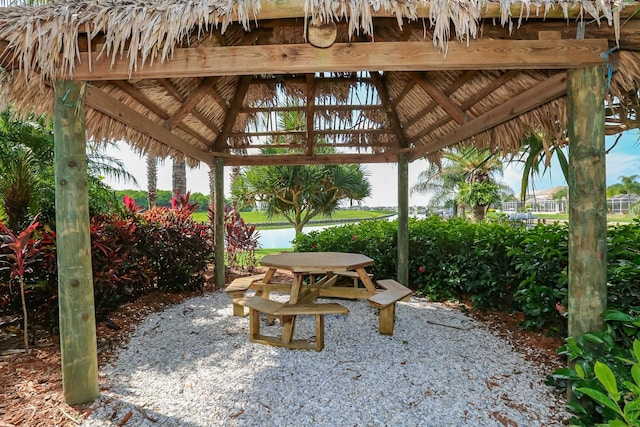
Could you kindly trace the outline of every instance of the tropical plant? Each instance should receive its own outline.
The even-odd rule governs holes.
[[[156,208],[157,196],[157,182],[158,162],[156,157],[151,154],[147,154],[147,191],[148,205],[150,209]]]
[[[520,196],[523,203],[526,199],[527,191],[531,182],[533,188],[535,177],[542,177],[548,172],[550,173],[551,160],[555,155],[557,157],[565,182],[568,181],[568,159],[563,150],[563,147],[554,140],[550,141],[548,137],[541,132],[537,131],[532,131],[524,140],[519,155],[513,157],[510,161],[524,164],[523,165]],[[541,170],[541,165],[545,166]]]
[[[640,194],[640,182],[637,181],[639,175],[632,175],[630,176],[620,176],[619,178],[621,181],[622,186],[627,197],[628,206],[630,207],[631,203],[630,200],[631,194]]]
[[[294,227],[297,234],[302,232],[305,225],[313,218],[319,215],[330,216],[343,200],[361,200],[369,196],[371,191],[364,168],[360,165],[331,165],[317,164],[306,166],[254,166],[243,169],[233,185],[232,190],[233,197],[241,205],[254,205],[265,210],[266,214],[270,218],[277,214],[283,215]]]
[[[33,234],[39,225],[36,215],[31,222],[28,227],[16,235],[7,226],[0,222],[0,271],[7,268],[10,272],[10,280],[17,280],[20,288],[21,299],[23,315],[23,335],[25,352],[29,354],[28,335],[28,319],[27,306],[25,294],[25,275],[33,271],[33,264],[39,261],[37,246],[37,242],[32,239]],[[8,253],[1,250],[3,249],[8,249]]]
[[[472,208],[475,220],[482,220],[489,205],[499,199],[501,185],[497,182],[497,177],[502,175],[502,162],[495,153],[492,153],[488,150],[480,150],[472,146],[468,146],[454,150],[443,151],[443,161],[441,165],[430,164],[428,168],[419,175],[417,183],[413,186],[411,191],[426,194],[432,193],[430,206],[440,206],[451,200],[455,200],[460,215],[464,217],[467,206]]]
[[[18,117],[10,108],[0,113],[0,197],[10,228],[17,230],[27,219],[29,212],[41,211],[43,221],[53,221],[55,209],[54,205],[55,193],[53,160],[54,156],[54,139],[51,122],[45,115],[37,116]],[[109,189],[102,181],[101,175],[109,175],[121,180],[136,182],[135,178],[125,170],[122,162],[103,154],[98,145],[91,142],[87,147],[87,156],[89,173],[88,184],[91,214],[106,209],[116,201],[108,195]]]

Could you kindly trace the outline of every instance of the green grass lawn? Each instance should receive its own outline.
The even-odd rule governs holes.
[[[338,210],[330,217],[317,217],[313,218],[314,221],[325,220],[355,220],[370,219],[392,214],[396,213],[392,211],[383,211],[373,210],[369,211],[359,210]],[[245,222],[251,224],[262,224],[272,222],[286,222],[286,219],[281,215],[277,215],[270,219],[269,220],[264,212],[254,211],[250,212],[242,212],[240,213]],[[208,221],[207,212],[195,212],[192,216],[197,221],[204,222]]]

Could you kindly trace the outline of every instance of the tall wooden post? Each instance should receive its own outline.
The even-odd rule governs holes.
[[[225,284],[225,260],[224,237],[224,159],[220,157],[216,157],[214,162],[215,174],[215,222],[214,226],[215,258],[215,264],[216,286],[221,289]]]
[[[408,218],[409,210],[408,202],[409,198],[408,177],[408,159],[406,154],[401,154],[398,160],[398,226],[397,259],[397,281],[404,285],[408,285],[409,276],[408,267],[409,243]]]
[[[606,195],[604,114],[605,72],[603,65],[568,71],[568,85],[569,177],[569,285],[568,306],[569,312],[568,335],[576,338],[588,331],[600,329],[602,325],[602,315],[606,308],[607,252],[606,239]]]
[[[63,390],[65,401],[69,404],[80,404],[92,401],[99,396],[96,333],[89,224],[87,160],[86,153],[84,83],[65,81],[55,81],[54,109],[55,169],[56,242],[58,271],[60,335]]]

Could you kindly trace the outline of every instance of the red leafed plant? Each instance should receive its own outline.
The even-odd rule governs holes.
[[[10,281],[17,280],[20,287],[23,315],[23,332],[25,352],[29,354],[28,337],[28,321],[25,294],[25,275],[33,271],[31,265],[39,260],[39,254],[36,241],[31,238],[39,224],[36,214],[29,226],[17,235],[4,224],[0,221],[0,249],[9,250],[0,252],[0,270],[8,269],[10,272]]]

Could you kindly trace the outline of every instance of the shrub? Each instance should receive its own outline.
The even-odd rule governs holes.
[[[568,356],[569,360],[573,362],[573,367],[556,370],[549,379],[549,384],[564,386],[570,381],[572,390],[577,400],[568,404],[574,415],[570,421],[571,425],[584,426],[602,425],[619,426],[638,426],[640,419],[640,342],[640,317],[627,314],[619,311],[612,310],[605,313],[603,330],[586,333],[578,339],[568,338],[565,345],[560,349],[560,353]]]

